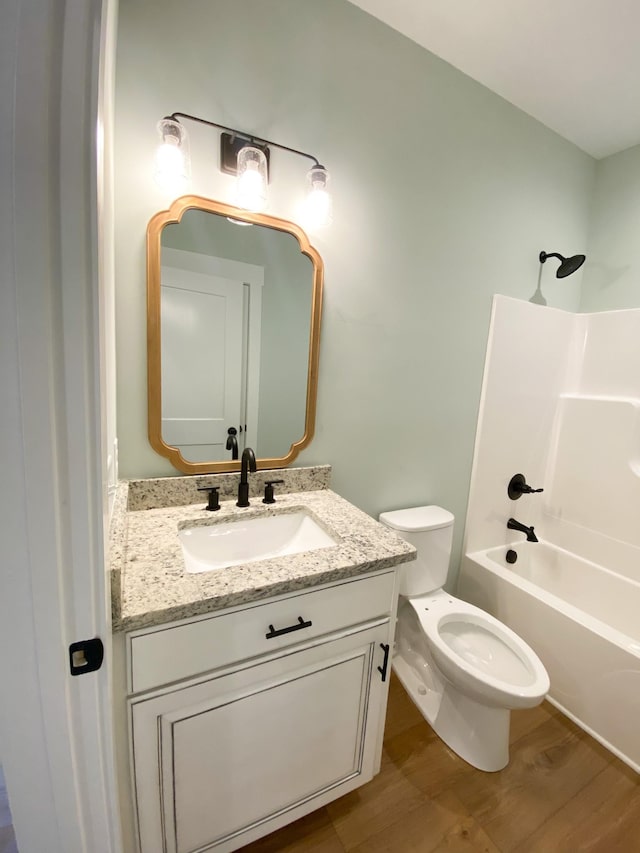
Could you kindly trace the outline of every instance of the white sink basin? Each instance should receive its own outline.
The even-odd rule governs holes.
[[[265,559],[324,548],[337,544],[336,540],[329,535],[305,512],[296,512],[186,528],[180,531],[178,535],[181,543],[187,572],[199,573]]]

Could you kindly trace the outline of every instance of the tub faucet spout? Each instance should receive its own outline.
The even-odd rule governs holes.
[[[527,541],[532,542],[538,542],[538,538],[535,534],[533,526],[527,526],[519,522],[513,518],[509,518],[507,525],[507,529],[516,530],[526,534]]]

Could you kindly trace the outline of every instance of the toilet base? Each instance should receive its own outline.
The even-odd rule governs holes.
[[[509,740],[510,710],[483,705],[460,692],[450,683],[440,679],[441,689],[428,688],[400,653],[393,657],[393,668],[413,702],[434,731],[455,753],[472,766],[486,772],[496,772],[507,766],[509,758]]]

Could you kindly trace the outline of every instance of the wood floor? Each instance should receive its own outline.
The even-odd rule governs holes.
[[[242,853],[401,853],[543,853],[640,853],[640,778],[546,702],[533,710],[512,712],[510,764],[505,770],[490,774],[476,771],[451,752],[431,731],[394,677],[391,683],[381,772],[370,783],[279,831],[243,848]]]

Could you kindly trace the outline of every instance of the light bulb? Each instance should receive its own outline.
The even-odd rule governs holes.
[[[307,179],[309,183],[309,190],[303,205],[302,218],[304,226],[310,230],[318,230],[332,223],[332,199],[328,187],[330,178],[327,170],[321,166],[315,166],[307,174]]]
[[[156,152],[154,177],[157,184],[169,195],[181,195],[188,188],[190,181],[190,164],[188,138],[185,128],[177,121],[169,118],[164,118],[157,125],[162,141]]]
[[[267,164],[264,152],[252,146],[244,146],[238,153],[236,193],[236,202],[237,206],[250,211],[261,211],[266,207],[267,199]]]

